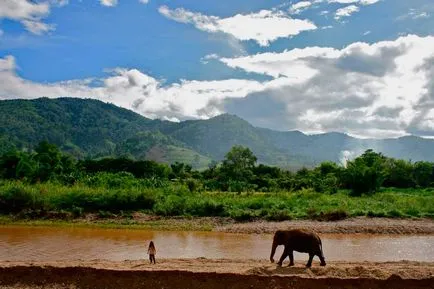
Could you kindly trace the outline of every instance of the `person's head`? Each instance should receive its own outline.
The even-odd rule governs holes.
[[[149,247],[155,247],[153,241],[151,241],[149,245]]]

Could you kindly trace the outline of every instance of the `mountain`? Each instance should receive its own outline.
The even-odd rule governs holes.
[[[421,160],[434,161],[434,140],[410,136],[394,139],[357,139],[341,133],[332,132],[323,134],[307,135],[297,131],[284,132],[254,127],[246,121],[234,115],[225,114],[206,120],[190,120],[177,123],[173,122],[148,119],[129,110],[95,100],[87,99],[63,98],[52,99],[42,98],[33,100],[8,100],[0,101],[0,154],[14,146],[21,149],[30,149],[43,139],[58,145],[63,150],[80,157],[128,156],[140,159],[150,159],[161,162],[171,163],[177,161],[191,164],[196,168],[205,168],[212,159],[220,161],[233,145],[243,145],[249,147],[262,163],[295,169],[305,166],[312,167],[324,161],[342,162],[346,159],[355,157],[370,148],[391,157],[416,161]]]
[[[8,100],[0,101],[0,152],[4,152],[14,146],[21,149],[30,149],[36,146],[40,141],[45,140],[58,145],[61,149],[78,157],[130,156],[140,159],[149,159],[161,162],[168,162],[181,161],[198,166],[205,166],[212,160],[207,157],[198,154],[177,140],[161,133],[155,128],[158,121],[148,119],[129,110],[95,100],[89,99],[59,98],[55,99],[41,98],[33,100]]]

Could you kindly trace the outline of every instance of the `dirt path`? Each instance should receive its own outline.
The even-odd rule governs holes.
[[[217,259],[219,260],[195,259],[158,260],[157,265],[151,265],[144,261],[134,261],[112,262],[97,260],[86,262],[82,261],[68,262],[0,262],[0,287],[11,289],[46,288],[194,288],[324,288],[433,288],[434,282],[434,262],[425,263],[421,262],[398,262],[376,263],[362,262],[358,263],[338,262],[331,262],[325,267],[320,267],[316,262],[311,269],[307,269],[300,263],[293,267],[279,267],[267,261]]]

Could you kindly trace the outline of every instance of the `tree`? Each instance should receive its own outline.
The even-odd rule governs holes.
[[[249,148],[241,146],[234,146],[226,155],[220,170],[226,184],[235,188],[236,191],[239,191],[243,188],[247,188],[253,176],[253,170],[255,166],[257,159],[256,157]]]
[[[414,164],[413,175],[414,180],[417,186],[422,187],[427,187],[431,184],[433,176],[433,165],[432,163],[420,161],[421,162],[417,162]]]
[[[16,150],[12,150],[0,156],[0,176],[3,178],[8,179],[12,179],[16,177],[16,169],[21,159],[21,153]]]
[[[36,179],[41,181],[45,181],[49,179],[55,175],[62,172],[62,154],[56,145],[48,143],[47,141],[41,141],[35,149],[36,154],[34,159],[38,162],[38,166],[36,170],[35,175]]]
[[[386,162],[386,168],[387,176],[384,182],[384,186],[388,187],[407,188],[414,187],[415,184],[412,176],[413,174],[413,166],[410,162],[403,160],[398,160],[389,158]]]
[[[238,170],[252,170],[254,167],[257,160],[256,156],[255,156],[249,148],[241,146],[234,146],[225,156],[225,158],[223,162],[223,166],[233,168],[231,169]]]
[[[385,164],[386,158],[380,153],[376,153],[370,149],[363,154],[352,161],[347,163],[346,174],[346,183],[348,187],[352,190],[352,195],[359,196],[364,193],[368,193],[371,194],[376,192],[380,188],[384,181],[386,176]]]
[[[249,148],[241,146],[234,146],[226,155],[224,160],[222,164],[222,170],[227,173],[230,178],[234,180],[245,180],[246,178],[251,176],[257,159]]]

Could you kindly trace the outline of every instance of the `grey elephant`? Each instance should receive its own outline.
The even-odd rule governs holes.
[[[293,266],[294,262],[293,251],[295,251],[309,254],[309,260],[305,267],[311,267],[313,258],[315,255],[318,256],[321,262],[320,265],[325,266],[326,264],[322,248],[322,243],[320,237],[315,233],[310,231],[297,229],[291,230],[280,230],[276,231],[274,235],[271,253],[270,257],[270,261],[274,263],[274,257],[277,245],[285,245],[284,251],[277,265],[281,266],[284,259],[289,255],[290,262],[289,266]]]

